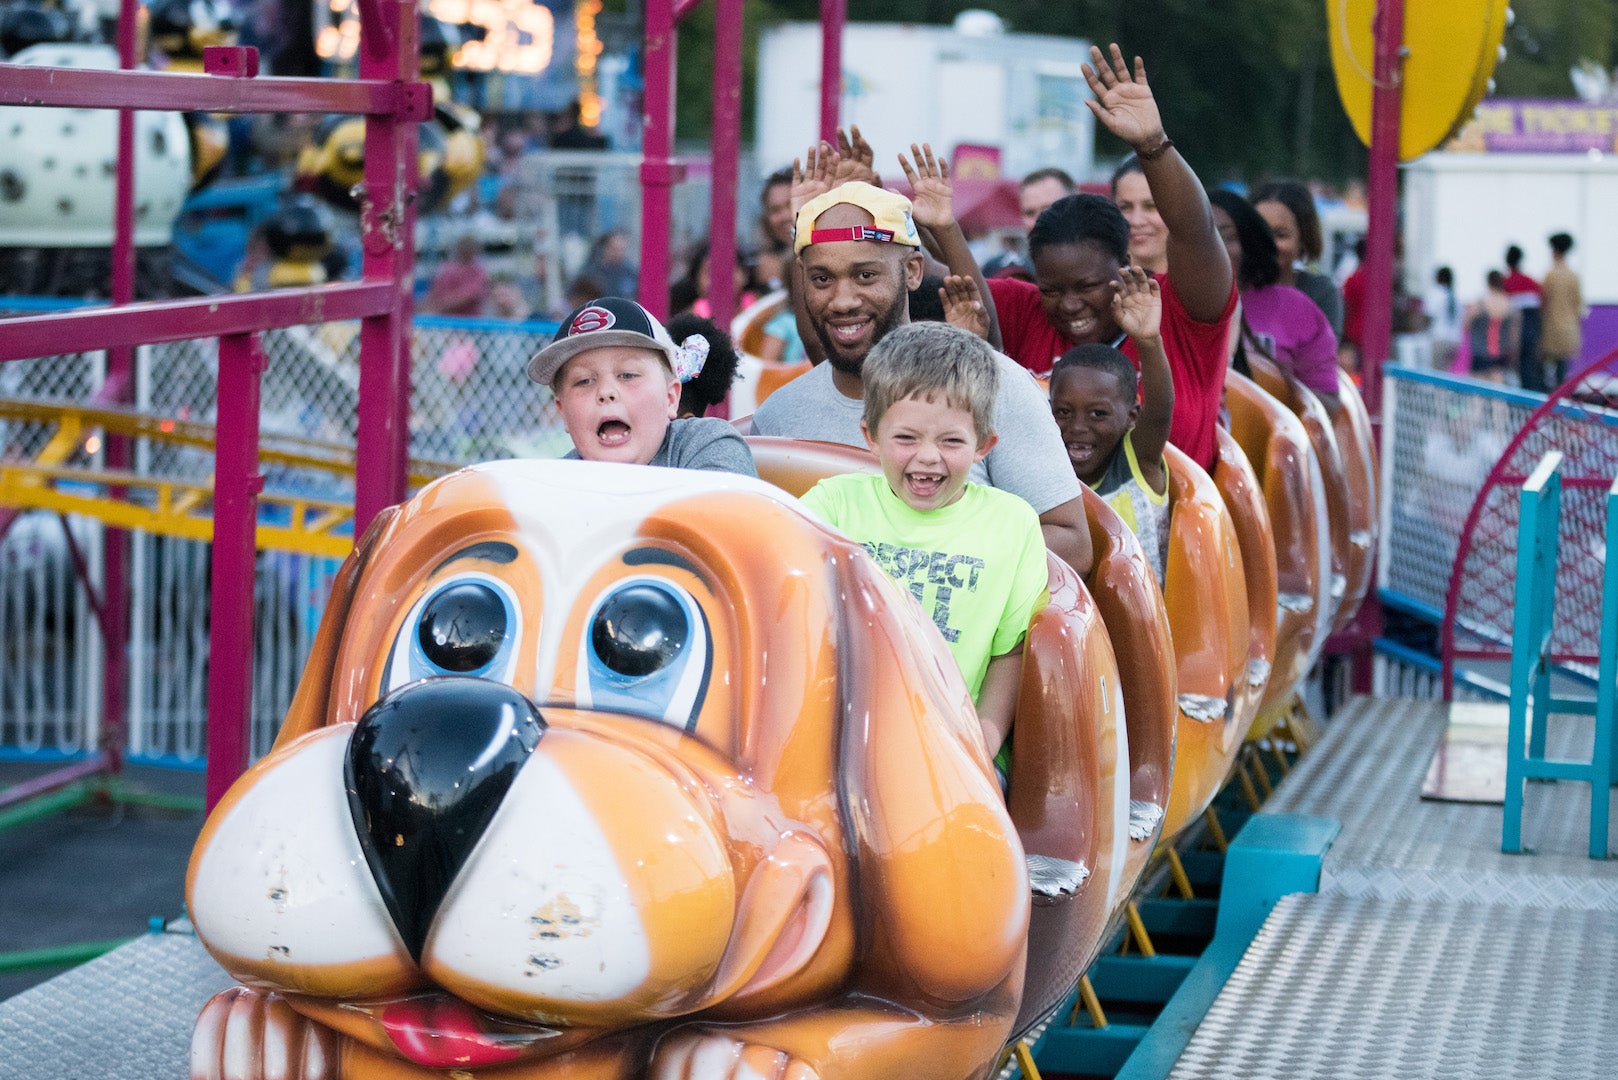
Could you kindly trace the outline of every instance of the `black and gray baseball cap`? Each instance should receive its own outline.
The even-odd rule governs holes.
[[[636,301],[620,297],[604,297],[590,301],[571,312],[562,322],[553,340],[532,357],[527,368],[528,376],[536,382],[550,387],[561,367],[577,353],[600,347],[623,346],[649,349],[662,354],[671,371],[677,371],[678,349],[664,326]]]

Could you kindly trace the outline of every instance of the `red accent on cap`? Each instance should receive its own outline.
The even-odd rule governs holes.
[[[612,312],[600,306],[590,306],[580,311],[569,327],[569,336],[597,331],[609,328],[616,322],[616,318]]]
[[[859,226],[833,229],[816,229],[811,231],[810,243],[846,241],[870,241],[888,243],[894,242],[895,232],[868,226]]]

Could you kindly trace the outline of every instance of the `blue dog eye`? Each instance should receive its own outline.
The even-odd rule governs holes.
[[[521,637],[521,613],[507,585],[490,575],[479,573],[458,576],[444,582],[417,602],[401,627],[387,663],[384,693],[419,679],[444,675],[462,675],[509,683],[513,675],[516,646]]]
[[[418,640],[424,659],[447,673],[466,674],[486,668],[496,657],[505,641],[508,622],[503,598],[490,585],[475,581],[455,584],[436,593],[424,608],[418,624]]]
[[[681,587],[663,578],[643,577],[620,582],[598,600],[586,624],[580,687],[581,705],[651,717],[689,730],[700,713],[712,667],[708,620],[698,603]]]

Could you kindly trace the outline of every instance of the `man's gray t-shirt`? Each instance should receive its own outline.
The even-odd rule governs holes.
[[[993,418],[998,442],[983,461],[973,466],[969,479],[1020,496],[1040,515],[1083,495],[1043,392],[1030,374],[1007,356],[995,352],[1001,383]],[[752,434],[830,441],[864,448],[866,444],[859,427],[863,412],[863,401],[843,395],[833,384],[830,362],[821,364],[772,393],[752,415]]]
[[[654,466],[731,472],[756,477],[757,473],[750,448],[731,424],[718,418],[697,417],[675,420],[670,423],[659,450],[647,464]],[[576,449],[565,455],[567,459],[580,459]]]

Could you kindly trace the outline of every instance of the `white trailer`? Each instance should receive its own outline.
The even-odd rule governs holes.
[[[1486,271],[1502,267],[1506,247],[1515,243],[1525,251],[1524,272],[1541,279],[1551,264],[1547,238],[1556,232],[1567,231],[1576,241],[1568,263],[1580,276],[1588,304],[1618,304],[1618,178],[1618,153],[1476,153],[1447,151],[1429,154],[1404,167],[1403,234],[1409,286],[1419,295],[1439,266],[1451,266],[1458,295],[1465,300],[1483,293]]]
[[[963,143],[999,149],[1001,176],[1017,178],[1037,168],[1056,165],[1082,181],[1089,176],[1093,162],[1094,119],[1083,101],[1090,96],[1079,65],[1088,59],[1088,40],[1019,33],[964,33],[950,27],[891,24],[849,23],[843,38],[842,121],[857,124],[878,153],[876,165],[883,176],[900,177],[895,155],[924,140],[948,158]],[[756,132],[757,160],[766,173],[799,157],[818,136],[821,35],[819,23],[785,23],[764,31],[760,48]]]

